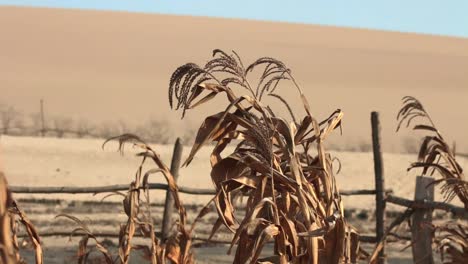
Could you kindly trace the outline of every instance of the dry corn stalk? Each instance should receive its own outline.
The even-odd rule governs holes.
[[[159,156],[153,149],[137,136],[130,134],[125,134],[108,140],[103,144],[115,140],[119,142],[119,149],[123,154],[125,144],[129,143],[142,150],[137,154],[142,160],[133,180],[130,185],[127,193],[116,193],[124,197],[123,202],[124,211],[127,216],[127,222],[121,225],[119,236],[119,249],[118,257],[114,260],[107,249],[99,242],[84,222],[72,216],[62,214],[57,217],[66,217],[74,221],[78,226],[73,232],[84,232],[78,251],[78,263],[85,263],[93,249],[89,249],[87,243],[90,238],[96,241],[95,248],[102,254],[106,263],[129,263],[131,254],[133,250],[139,250],[144,252],[145,258],[154,264],[165,264],[170,259],[171,263],[184,264],[189,264],[194,263],[193,254],[191,248],[191,230],[186,230],[186,212],[179,197],[178,188],[175,182],[174,178],[169,169],[162,161]],[[166,241],[161,241],[156,237],[156,233],[151,215],[148,182],[150,174],[161,173],[164,177],[168,184],[170,191],[174,198],[175,206],[179,214],[179,220],[177,224],[177,232]],[[140,233],[149,240],[152,246],[136,244],[132,241],[136,233]],[[152,161],[156,167],[145,172],[143,170],[143,166],[148,160]]]
[[[398,124],[397,131],[403,126],[409,127],[416,118],[422,118],[425,122],[417,124],[412,128],[415,130],[421,130],[430,133],[423,139],[418,156],[418,161],[410,165],[409,170],[422,168],[422,176],[434,176],[436,171],[441,176],[433,182],[436,184],[443,183],[441,191],[448,202],[457,196],[464,205],[466,210],[468,210],[468,182],[465,180],[462,167],[458,163],[453,149],[451,149],[427,112],[420,101],[413,97],[407,96],[403,98],[403,106],[399,112],[397,118],[399,122]],[[447,222],[447,223],[434,227],[436,234],[434,241],[440,251],[442,259],[445,263],[468,263],[468,225],[465,223],[455,223]]]
[[[468,262],[468,225],[465,223],[449,222],[444,225],[434,228],[436,234],[435,243],[438,249],[441,254],[441,259],[443,263],[450,264],[463,264]]]
[[[137,248],[146,248],[146,251],[150,253],[149,257],[152,263],[165,263],[166,259],[179,264],[189,264],[194,262],[191,247],[191,232],[186,230],[187,219],[185,209],[179,196],[177,185],[173,176],[169,169],[160,158],[158,154],[147,144],[135,135],[126,134],[106,141],[115,140],[119,140],[119,150],[123,151],[123,148],[126,143],[132,143],[141,149],[137,156],[142,157],[142,161],[128,192],[124,200],[124,205],[125,211],[128,217],[128,223],[121,228],[121,234],[119,254],[122,262],[127,263],[131,248],[131,240],[137,227],[147,237],[151,238],[152,245],[150,249],[143,245],[138,245]],[[173,196],[176,209],[178,210],[179,220],[177,224],[177,232],[166,241],[161,244],[156,237],[149,206],[150,202],[148,185],[149,175],[161,172],[168,184],[169,190]],[[143,166],[147,160],[152,161],[156,167],[143,174]],[[140,204],[146,204],[146,214],[139,214]],[[142,201],[140,197],[141,190],[146,198]]]
[[[11,219],[8,210],[12,202],[11,197],[8,191],[7,187],[7,183],[5,178],[2,172],[0,172],[0,235],[0,257],[1,263],[5,263],[8,264],[13,263],[17,263],[17,257],[16,252],[12,238]]]
[[[452,200],[454,197],[458,197],[468,211],[468,183],[464,177],[463,170],[457,161],[453,149],[451,149],[434,123],[430,116],[421,103],[414,97],[407,96],[403,98],[403,106],[399,112],[397,118],[399,121],[397,132],[403,125],[410,126],[416,118],[423,118],[423,123],[416,124],[412,130],[421,130],[430,133],[423,139],[418,156],[418,161],[412,164],[408,170],[422,168],[422,176],[433,176],[436,171],[442,177],[435,181],[435,184],[443,183],[441,190],[448,201]]]
[[[320,123],[312,116],[307,100],[288,69],[282,62],[272,58],[261,58],[245,68],[240,58],[235,52],[228,54],[220,50],[214,50],[212,59],[203,67],[190,63],[181,66],[173,74],[170,81],[169,96],[171,107],[182,108],[184,117],[187,110],[192,109],[214,98],[219,94],[226,94],[228,102],[225,110],[207,117],[198,131],[195,142],[185,165],[190,163],[200,148],[210,142],[216,143],[210,158],[212,168],[211,176],[217,192],[214,201],[219,217],[212,230],[212,236],[222,224],[234,233],[231,248],[237,245],[233,263],[254,263],[262,261],[271,261],[283,263],[355,263],[358,256],[359,240],[356,231],[350,227],[344,218],[342,202],[334,176],[331,155],[325,151],[323,142],[335,128],[340,127],[343,113],[338,109]],[[306,115],[298,121],[286,100],[276,93],[279,81],[290,80],[297,91]],[[262,102],[263,96],[272,96],[285,104],[291,116],[291,121],[287,121],[275,114],[273,109]],[[236,219],[233,200],[240,195],[248,196],[246,214],[243,219]],[[264,259],[260,258],[264,244],[270,240],[274,240],[274,255]],[[248,80],[248,74],[258,68],[263,68],[260,80],[254,85]],[[234,152],[226,154],[222,153],[230,143],[236,145]],[[248,95],[237,95],[232,87],[241,88]]]
[[[79,246],[77,254],[77,263],[82,264],[87,263],[90,255],[93,251],[88,249],[88,243],[89,239],[95,240],[95,247],[98,251],[102,253],[104,259],[103,263],[112,264],[113,262],[112,258],[108,251],[97,239],[84,222],[77,218],[73,216],[65,214],[59,214],[55,218],[62,217],[67,218],[75,222],[79,226],[74,229],[70,235],[70,237],[77,232],[84,232],[83,236],[79,243]]]
[[[19,253],[19,248],[17,236],[18,222],[22,224],[26,231],[29,239],[33,245],[35,252],[35,262],[38,264],[43,264],[43,256],[41,243],[39,235],[34,226],[27,217],[24,212],[20,210],[16,202],[12,198],[8,190],[6,180],[3,173],[0,170],[0,231],[1,229],[0,238],[0,260],[4,263],[24,263],[24,262]]]

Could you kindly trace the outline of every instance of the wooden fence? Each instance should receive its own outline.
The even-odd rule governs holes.
[[[372,136],[375,176],[375,189],[355,190],[341,191],[340,194],[345,196],[350,195],[375,195],[376,207],[376,235],[361,235],[360,241],[366,243],[375,243],[384,242],[383,246],[378,258],[378,263],[386,263],[385,246],[385,239],[391,227],[401,222],[405,219],[405,214],[400,215],[391,225],[386,225],[385,219],[386,213],[386,204],[390,203],[404,207],[413,208],[415,212],[412,219],[414,223],[411,231],[413,237],[402,237],[392,233],[391,235],[400,239],[412,240],[413,255],[414,261],[426,258],[424,263],[431,263],[432,255],[430,246],[431,234],[426,230],[421,230],[421,222],[431,220],[432,210],[442,210],[453,214],[459,217],[468,219],[468,211],[464,208],[455,206],[447,203],[437,202],[433,200],[433,189],[428,188],[428,183],[432,180],[425,177],[418,177],[416,182],[415,199],[411,200],[393,195],[392,191],[385,188],[384,166],[381,148],[381,141],[379,116],[377,112],[371,112],[371,118]],[[15,193],[41,193],[46,194],[57,193],[78,194],[89,193],[96,194],[128,190],[129,185],[108,185],[110,186],[87,187],[40,187],[10,186],[9,189]],[[162,228],[161,232],[157,234],[164,238],[168,234],[172,221],[173,200],[168,190],[168,185],[159,183],[150,183],[148,186],[149,189],[167,190]],[[183,148],[179,139],[175,143],[171,166],[171,171],[177,180]],[[179,186],[179,192],[194,195],[214,195],[217,193],[212,189],[203,189]],[[223,243],[230,244],[230,241],[225,241],[195,237],[194,240],[215,243]],[[67,236],[71,234],[65,232],[51,232],[40,234],[43,236]],[[119,234],[107,233],[96,234],[97,236],[114,237]],[[81,235],[79,232],[74,235]]]
[[[11,122],[2,122],[0,129],[0,134],[11,135],[39,135],[43,137],[47,134],[54,134],[58,137],[62,137],[65,135],[74,135],[78,137],[99,137],[98,133],[92,133],[88,127],[84,127],[83,129],[72,129],[68,126],[57,127],[53,128],[47,127],[46,122],[44,107],[44,100],[41,98],[39,111],[38,122],[35,126],[30,126],[14,125],[15,121],[23,121],[15,119],[19,116],[12,113],[11,114],[5,113],[5,116],[3,118],[9,119]]]
[[[432,237],[433,233],[428,224],[432,221],[432,214],[433,210],[443,210],[464,218],[468,218],[468,212],[465,208],[457,207],[448,203],[434,202],[434,191],[433,178],[417,176],[416,182],[415,197],[414,201],[392,195],[394,194],[385,192],[385,183],[381,145],[379,114],[372,111],[371,116],[372,138],[374,161],[376,197],[376,241],[383,244],[377,259],[377,263],[381,264],[386,263],[385,246],[385,237],[389,234],[391,229],[406,219],[409,216],[408,209],[398,217],[389,225],[385,225],[385,217],[386,203],[390,203],[413,209],[412,215],[411,238],[411,243],[413,255],[413,261],[416,263],[433,263],[432,250]]]

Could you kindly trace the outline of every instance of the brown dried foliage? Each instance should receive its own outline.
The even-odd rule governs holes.
[[[234,263],[332,263],[355,263],[358,257],[358,234],[344,219],[343,206],[334,175],[332,157],[325,151],[323,143],[334,129],[340,127],[343,113],[338,109],[320,123],[312,115],[307,100],[288,69],[282,62],[272,58],[261,58],[245,68],[237,53],[228,54],[220,50],[214,50],[212,59],[203,68],[191,63],[183,65],[176,70],[170,80],[169,97],[171,106],[183,110],[183,114],[221,94],[226,94],[228,102],[225,110],[207,117],[198,131],[195,142],[185,164],[189,164],[201,147],[211,142],[216,143],[210,158],[212,168],[211,176],[217,192],[213,200],[219,217],[212,230],[212,236],[222,224],[234,234],[230,251],[237,244]],[[279,82],[285,80],[290,81],[297,91],[305,112],[304,117],[297,122],[286,100],[276,94]],[[272,108],[262,103],[263,95],[273,96],[286,105],[292,117],[290,122],[275,115]],[[247,207],[245,217],[238,219],[235,214],[234,200],[240,196],[247,196]],[[274,256],[260,257],[264,246],[269,240],[274,240]],[[255,86],[249,82],[248,73],[262,67],[261,77]],[[223,155],[226,147],[231,144],[237,145],[233,152]],[[234,92],[234,87],[246,91],[247,95],[239,95]]]
[[[77,218],[73,216],[65,214],[60,214],[55,217],[57,218],[62,217],[70,219],[79,226],[71,232],[70,237],[77,232],[83,232],[84,234],[82,238],[79,243],[79,246],[77,254],[77,263],[81,264],[82,263],[87,263],[90,255],[92,251],[88,246],[88,242],[91,238],[95,243],[95,249],[99,251],[102,255],[104,259],[104,263],[110,264],[113,263],[112,257],[107,249],[99,242],[94,234],[90,230],[84,222]]]
[[[7,183],[5,178],[2,172],[0,172],[0,234],[0,258],[1,262],[7,264],[12,263],[16,263],[16,252],[12,238],[11,221],[10,216],[8,212],[9,207],[12,202],[10,194],[7,188]]]
[[[422,118],[425,122],[417,124],[412,128],[415,130],[421,130],[430,133],[423,139],[418,156],[418,161],[412,164],[407,170],[422,168],[422,176],[433,176],[437,171],[440,177],[434,181],[434,184],[442,183],[441,191],[448,202],[457,196],[462,203],[467,211],[468,209],[468,183],[464,177],[463,170],[456,160],[456,156],[454,150],[450,148],[428,113],[420,102],[414,97],[407,96],[403,98],[403,106],[397,116],[398,124],[397,131],[404,125],[408,128],[416,118]],[[449,222],[438,226],[434,226],[434,230],[436,234],[434,241],[440,252],[442,260],[446,263],[468,263],[468,225],[465,223],[455,223]]]
[[[443,263],[452,264],[463,264],[468,262],[468,225],[465,223],[450,223],[440,226],[434,228],[436,234],[435,239],[435,243],[438,249],[441,254],[441,258]]]
[[[0,257],[1,263],[26,263],[21,257],[19,253],[19,247],[17,233],[19,227],[18,223],[21,223],[27,233],[29,241],[32,243],[35,251],[35,262],[38,264],[43,264],[43,256],[41,242],[39,235],[34,226],[24,213],[24,212],[20,210],[16,202],[12,198],[11,194],[8,190],[6,180],[2,172],[0,172],[0,247]]]
[[[434,123],[430,116],[421,103],[414,97],[407,96],[403,98],[403,106],[397,116],[398,123],[397,132],[403,125],[410,126],[416,118],[422,118],[425,122],[414,125],[413,130],[421,130],[429,133],[423,140],[418,155],[418,161],[411,165],[407,170],[412,170],[421,167],[423,176],[431,176],[437,171],[442,178],[437,179],[435,183],[443,183],[441,189],[448,202],[457,196],[468,211],[468,183],[464,177],[463,170],[457,161],[453,149],[451,149]]]
[[[65,217],[75,222],[78,226],[72,233],[83,231],[84,235],[79,244],[78,255],[78,263],[87,263],[90,253],[95,249],[101,253],[105,263],[129,263],[132,250],[139,250],[143,252],[146,259],[155,264],[173,263],[182,264],[189,264],[194,263],[193,254],[191,248],[191,230],[186,230],[186,212],[179,197],[178,188],[175,182],[174,178],[169,169],[162,161],[157,153],[147,144],[137,136],[130,134],[125,134],[108,140],[104,144],[110,141],[118,141],[119,145],[119,150],[123,153],[125,145],[128,143],[142,150],[137,154],[142,160],[133,180],[130,185],[127,193],[116,193],[123,196],[123,205],[124,211],[127,216],[127,222],[121,225],[119,235],[118,256],[114,259],[104,245],[98,241],[96,237],[83,221],[73,216],[62,214],[56,217]],[[164,177],[174,198],[175,207],[178,211],[179,215],[176,232],[166,241],[160,241],[157,237],[150,210],[150,199],[149,195],[148,182],[150,174],[161,173]],[[142,244],[134,244],[133,239],[137,233],[138,233],[149,240],[150,246]],[[148,160],[152,161],[156,167],[145,172],[143,170],[143,166]],[[89,247],[88,245],[89,238],[95,241],[95,247]]]

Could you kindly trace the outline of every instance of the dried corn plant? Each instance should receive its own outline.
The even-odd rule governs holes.
[[[414,97],[407,96],[403,98],[403,106],[397,116],[398,124],[397,131],[403,126],[409,127],[418,118],[423,119],[423,123],[416,124],[413,128],[415,130],[421,130],[428,133],[423,140],[418,155],[418,161],[412,164],[407,170],[411,170],[421,168],[423,176],[435,176],[436,171],[440,177],[435,179],[434,184],[438,184],[442,183],[441,192],[444,196],[447,202],[456,197],[463,203],[466,210],[468,210],[468,182],[465,180],[462,168],[456,160],[454,150],[450,148],[428,113],[420,102]],[[434,226],[435,235],[434,241],[440,252],[444,263],[468,263],[468,225],[465,223],[455,223],[449,222],[438,226]]]
[[[115,259],[110,255],[109,250],[104,247],[84,222],[77,218],[69,215],[62,214],[57,217],[65,217],[75,222],[78,227],[71,233],[80,232],[84,234],[79,244],[78,255],[78,263],[87,263],[90,254],[95,248],[103,257],[105,263],[129,263],[132,251],[139,250],[143,252],[145,258],[154,264],[174,263],[183,264],[189,264],[194,263],[194,258],[191,246],[192,241],[191,237],[192,229],[186,229],[187,221],[186,212],[179,197],[178,188],[175,182],[174,178],[169,169],[162,161],[157,153],[147,144],[136,135],[129,134],[125,134],[108,140],[104,144],[104,145],[110,141],[118,141],[119,145],[119,151],[123,152],[126,144],[131,144],[140,150],[137,154],[142,160],[133,180],[129,186],[129,190],[125,193],[113,193],[123,196],[123,205],[124,211],[127,216],[127,221],[120,226],[119,238],[118,255]],[[174,198],[174,202],[179,215],[176,232],[165,241],[160,241],[157,237],[151,214],[148,182],[150,175],[160,173],[165,177],[170,191]],[[144,236],[150,244],[137,244],[133,241],[136,235]],[[156,167],[144,172],[144,166],[148,160],[152,161]],[[95,247],[88,247],[88,241],[90,239],[95,241]]]
[[[228,54],[220,50],[214,50],[212,59],[203,67],[190,63],[181,66],[173,74],[170,81],[169,98],[171,107],[182,110],[182,117],[189,110],[209,101],[221,93],[227,95],[227,106],[225,110],[207,117],[199,129],[194,144],[184,165],[188,166],[201,147],[213,142],[215,146],[210,157],[212,169],[211,176],[217,192],[213,200],[219,217],[212,230],[212,236],[222,224],[234,234],[230,251],[237,245],[233,263],[269,263],[355,263],[358,257],[359,239],[358,234],[344,219],[343,206],[334,175],[332,157],[325,151],[323,143],[333,130],[340,127],[343,113],[338,109],[320,123],[312,115],[306,98],[285,64],[273,58],[261,58],[245,68],[237,53]],[[277,93],[280,81],[289,81],[297,92],[305,112],[304,118],[297,119],[287,101]],[[261,100],[266,96],[276,98],[290,111],[290,121],[276,115],[273,109]],[[241,195],[248,197],[245,217],[237,220],[233,201]],[[261,258],[263,248],[269,240],[274,240],[274,255]],[[261,77],[255,85],[248,78],[248,74],[261,68]],[[235,150],[231,153],[223,155],[227,145],[236,145]],[[236,89],[246,95],[235,94]]]
[[[0,235],[0,257],[1,263],[5,263],[8,264],[13,263],[17,263],[17,251],[15,250],[14,243],[12,238],[11,219],[8,210],[12,202],[10,194],[7,188],[7,183],[5,178],[2,172],[0,172]]]
[[[125,144],[130,143],[142,150],[136,155],[143,158],[135,176],[135,180],[130,185],[129,190],[125,196],[124,201],[124,208],[128,218],[127,224],[121,227],[119,247],[119,255],[122,263],[128,263],[130,251],[135,248],[149,252],[148,257],[152,263],[166,263],[166,258],[174,263],[185,264],[195,263],[192,248],[191,230],[186,229],[187,222],[186,211],[179,196],[177,185],[174,178],[169,169],[160,158],[160,156],[147,144],[137,136],[130,134],[125,134],[118,137],[110,139],[103,144],[116,139],[119,143],[119,150],[123,152]],[[148,181],[150,174],[159,173],[163,175],[168,184],[168,187],[174,199],[174,204],[179,216],[176,232],[166,241],[160,242],[157,237],[151,217]],[[132,246],[131,241],[137,229],[137,227],[143,236],[151,239],[151,247],[143,245]],[[156,167],[146,171],[143,175],[143,166],[148,159],[153,162]],[[145,205],[145,212],[141,212],[141,205]],[[144,200],[140,197],[143,192]]]
[[[413,126],[413,130],[421,130],[429,133],[423,140],[418,155],[418,161],[412,164],[407,170],[422,168],[421,176],[433,176],[436,171],[442,177],[435,181],[435,184],[442,183],[441,191],[448,202],[457,196],[468,211],[468,183],[464,177],[463,170],[457,161],[453,149],[451,149],[436,126],[428,113],[424,108],[420,101],[413,97],[407,96],[403,98],[403,106],[397,116],[398,123],[397,132],[403,126],[409,127],[413,123],[415,119],[419,118],[424,121]]]
[[[0,257],[1,263],[26,263],[21,257],[19,253],[19,245],[17,235],[19,227],[18,223],[21,223],[27,233],[29,241],[32,243],[35,251],[35,262],[38,264],[43,264],[43,258],[41,242],[38,232],[22,210],[20,210],[16,202],[12,199],[11,194],[8,190],[6,180],[2,172],[0,172],[0,231]]]
[[[57,218],[62,217],[67,218],[76,223],[78,227],[73,230],[70,235],[70,239],[74,233],[79,232],[83,232],[84,234],[79,243],[79,246],[77,254],[77,263],[81,264],[84,263],[88,263],[90,255],[93,251],[93,248],[88,247],[88,243],[89,239],[94,240],[95,244],[94,248],[102,254],[103,258],[102,263],[110,264],[114,263],[114,262],[107,248],[100,243],[96,237],[84,222],[77,218],[73,216],[65,214],[60,214],[55,217]]]
[[[468,225],[465,223],[456,223],[458,222],[450,223],[434,228],[436,234],[435,239],[435,243],[438,249],[441,254],[441,259],[443,263],[450,264],[463,264],[468,262]]]
[[[27,217],[25,213],[18,207],[17,203],[13,199],[12,205],[9,210],[11,219],[11,223],[13,234],[13,239],[15,247],[17,250],[17,256],[19,256],[19,248],[17,238],[17,234],[19,226],[18,223],[20,223],[26,231],[29,241],[32,245],[34,249],[35,253],[35,263],[39,264],[43,263],[43,253],[40,236],[34,225],[32,223]]]

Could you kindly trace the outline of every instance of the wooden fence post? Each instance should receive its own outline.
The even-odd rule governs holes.
[[[431,244],[432,244],[432,230],[430,224],[432,221],[432,209],[415,209],[412,218],[412,224],[411,228],[412,236],[412,243],[413,263],[426,263],[430,264],[434,263]],[[415,197],[415,201],[428,201],[432,202],[434,199],[434,192],[433,177],[428,177],[418,176],[416,180]]]
[[[166,198],[165,202],[163,219],[162,228],[162,240],[163,242],[170,236],[172,224],[172,217],[174,206],[174,199],[168,187],[166,194]],[[183,146],[180,138],[177,138],[174,147],[170,170],[176,182],[179,175],[179,169],[181,165],[181,161]]]
[[[44,108],[44,102],[42,98],[40,101],[40,110],[41,126],[41,136],[44,137],[45,135],[45,125]]]
[[[386,196],[385,192],[384,175],[383,160],[381,148],[381,142],[380,127],[379,116],[378,112],[372,112],[371,115],[372,137],[373,152],[374,162],[375,180],[376,198],[376,240],[380,241],[384,238],[385,226],[385,211],[386,203],[385,196]],[[382,264],[386,263],[385,248],[385,241],[378,256],[378,264]]]

